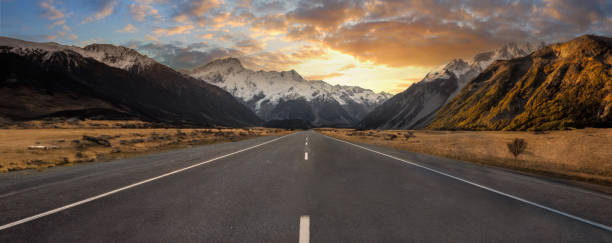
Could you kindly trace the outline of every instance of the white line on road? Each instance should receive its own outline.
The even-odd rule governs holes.
[[[299,243],[309,243],[310,235],[310,219],[308,215],[303,215],[301,216],[300,217],[300,222],[299,239]]]
[[[295,134],[297,134],[293,133],[274,139],[240,150],[205,161],[197,163],[193,165],[176,170],[151,178],[129,185],[120,188],[82,200],[73,203],[35,215],[16,221],[0,226],[0,230],[2,230],[21,224],[43,217],[83,204],[132,188],[149,182],[153,181],[190,169],[221,159],[258,147],[278,140]]]
[[[308,152],[305,152],[304,156],[304,160],[308,160]]]
[[[349,144],[354,146],[360,148],[406,163],[441,175],[446,176],[459,181],[478,187],[503,196],[514,199],[533,206],[576,220],[599,228],[607,231],[612,232],[612,227],[583,218],[567,213],[542,205],[522,198],[487,187],[446,173],[413,162],[377,151],[369,148],[365,147],[346,141],[338,139],[326,135],[322,135],[335,140]]]

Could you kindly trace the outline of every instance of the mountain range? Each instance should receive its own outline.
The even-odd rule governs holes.
[[[567,42],[549,45],[537,44],[508,44],[494,51],[481,53],[468,61],[456,59],[429,72],[424,79],[395,96],[353,86],[331,85],[321,80],[306,80],[295,71],[255,71],[244,68],[238,59],[230,58],[219,59],[193,69],[179,72],[129,48],[105,44],[94,44],[83,47],[67,46],[54,43],[39,43],[0,37],[0,98],[0,120],[27,120],[51,117],[73,117],[99,119],[136,119],[169,124],[203,126],[262,126],[304,128],[316,126],[350,127],[384,129],[489,130],[544,130],[589,127],[612,127],[612,38],[584,35]]]
[[[477,54],[471,60],[455,59],[433,70],[426,75],[424,79],[412,85],[404,91],[392,97],[376,108],[359,122],[357,127],[363,129],[421,129],[428,125],[434,118],[438,111],[454,97],[458,94],[460,90],[492,63],[497,60],[506,60],[527,55],[532,52],[544,46],[543,42],[538,44],[527,43],[521,44],[511,43],[494,50]]]
[[[0,64],[3,68],[0,72],[0,95],[3,99],[0,109],[0,114],[4,119],[15,120],[39,119],[53,116],[105,119],[134,119],[173,124],[208,126],[248,126],[261,124],[261,120],[249,109],[236,100],[231,94],[217,87],[180,73],[149,58],[131,49],[119,46],[94,44],[82,48],[74,46],[66,46],[55,43],[43,43],[29,42],[0,36]]]
[[[550,130],[589,127],[612,127],[612,38],[589,35],[584,35],[570,41],[546,46],[526,56],[509,60],[500,60],[493,63],[469,83],[461,92],[439,111],[436,117],[426,128],[431,129],[458,130]]]
[[[234,58],[217,59],[209,63],[183,72],[189,75],[220,87],[234,95],[250,108],[262,119],[266,121],[287,120],[299,119],[316,126],[348,127],[353,126],[368,113],[392,95],[387,93],[376,93],[371,90],[355,86],[332,85],[320,80],[306,80],[294,70],[281,72],[273,71],[255,71],[245,68],[238,59]]]

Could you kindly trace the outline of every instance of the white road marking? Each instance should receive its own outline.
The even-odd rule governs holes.
[[[221,159],[258,147],[278,140],[295,134],[297,134],[293,133],[274,139],[240,150],[205,161],[197,163],[193,165],[176,170],[151,178],[116,189],[111,191],[88,198],[51,210],[38,214],[16,221],[0,226],[0,230],[2,230],[21,224],[43,217],[83,204],[132,188],[149,182],[153,181],[190,169]]]
[[[309,243],[310,235],[310,219],[308,215],[303,215],[301,216],[300,217],[300,224],[299,239],[299,243]]]
[[[477,187],[509,198],[514,199],[527,204],[564,216],[599,228],[607,231],[612,232],[612,227],[590,220],[583,218],[551,208],[519,197],[478,184],[474,182],[451,175],[407,160],[390,155],[374,150],[346,141],[338,139],[326,135],[322,135],[335,140],[349,144],[359,148],[385,156],[417,167],[454,179]]]
[[[308,146],[308,141],[307,142],[306,140],[305,145]]]
[[[308,160],[308,152],[305,152],[304,157],[305,160]]]

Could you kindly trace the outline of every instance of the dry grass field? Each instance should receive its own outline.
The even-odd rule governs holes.
[[[535,132],[458,131],[431,131],[421,130],[417,131],[393,130],[378,131],[374,130],[357,131],[352,129],[316,129],[320,133],[345,140],[393,147],[410,151],[435,155],[493,166],[500,167],[557,178],[589,182],[608,186],[612,186],[612,129],[604,129],[587,128],[587,129],[559,131]],[[516,156],[510,152],[508,144],[518,138],[527,143],[525,149]]]
[[[292,132],[284,129],[252,128],[237,129],[233,128],[190,129],[163,128],[120,128],[124,127],[150,127],[150,124],[136,121],[91,121],[57,122],[35,121],[16,125],[6,126],[0,130],[0,172],[28,169],[41,169],[61,165],[85,162],[100,161],[106,161],[149,153],[198,145],[226,142],[231,142],[259,136],[278,135],[286,134]]]

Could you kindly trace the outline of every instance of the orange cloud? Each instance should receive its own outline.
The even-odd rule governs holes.
[[[137,28],[131,24],[129,24],[124,27],[124,28],[117,30],[118,32],[133,33],[137,31]]]
[[[250,30],[253,32],[263,33],[267,34],[276,35],[284,33],[287,29],[289,25],[284,15],[267,15],[256,19],[252,22]]]
[[[141,22],[144,21],[147,16],[152,16],[156,19],[161,20],[159,19],[163,19],[157,9],[152,6],[152,3],[156,0],[137,0],[135,1],[136,3],[129,4],[129,12],[134,19]]]
[[[243,52],[248,54],[254,52],[262,51],[264,48],[264,43],[254,39],[245,39],[235,43],[234,48],[235,48]]]
[[[48,1],[40,1],[39,5],[44,11],[41,16],[42,16],[48,19],[53,20],[60,19],[65,17],[65,14],[60,10],[55,7],[52,0]],[[52,40],[56,38],[48,38],[48,39]]]
[[[177,26],[168,28],[157,28],[153,30],[153,33],[158,36],[168,36],[180,34],[186,34],[190,33],[191,29],[193,29],[193,25],[185,25],[181,26]]]
[[[199,0],[197,1],[192,1],[190,10],[188,12],[192,15],[196,16],[200,16],[212,9],[218,7],[221,3],[217,0]]]
[[[294,23],[298,23],[316,26],[316,27],[327,30],[334,29],[349,21],[357,20],[365,16],[365,12],[361,4],[355,1],[322,1],[318,3],[313,1],[303,1],[298,8],[292,11],[287,14],[287,19]]]
[[[478,51],[492,49],[501,43],[486,34],[475,32],[467,28],[461,28],[433,22],[415,22],[381,21],[361,23],[342,28],[337,32],[329,35],[324,39],[324,43],[334,49],[353,56],[362,61],[370,61],[391,66],[435,66],[457,57],[464,57],[472,55]]]
[[[100,20],[105,18],[114,13],[114,9],[118,2],[111,0],[110,1],[106,1],[100,10],[93,15],[86,18],[81,22],[81,24],[85,24],[86,23]]]
[[[308,80],[324,80],[330,78],[343,76],[345,74],[339,73],[330,73],[328,74],[314,75],[310,75],[306,77],[304,77]]]

